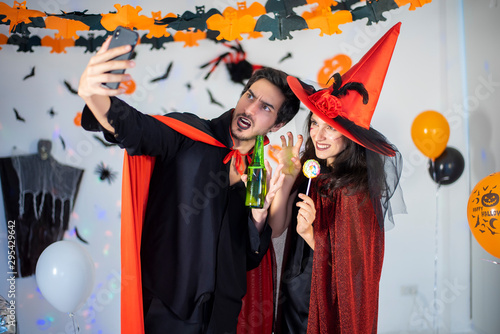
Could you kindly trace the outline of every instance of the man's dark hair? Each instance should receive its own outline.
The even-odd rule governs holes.
[[[275,124],[276,125],[281,123],[286,124],[295,116],[299,109],[300,105],[300,100],[298,99],[290,88],[287,81],[287,74],[283,71],[267,67],[255,71],[246,84],[242,92],[242,95],[249,89],[252,84],[261,79],[266,79],[281,90],[285,98],[284,102],[279,110]]]

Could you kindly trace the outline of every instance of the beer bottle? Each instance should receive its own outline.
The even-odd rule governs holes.
[[[254,208],[263,208],[265,199],[267,193],[266,172],[264,161],[264,135],[257,135],[255,143],[252,161],[248,168],[247,177],[246,198],[245,205]]]

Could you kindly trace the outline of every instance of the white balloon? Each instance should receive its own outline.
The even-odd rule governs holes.
[[[41,292],[48,302],[57,309],[62,312],[74,313],[82,306],[90,295],[94,287],[95,273],[94,263],[91,257],[84,247],[72,241],[63,240],[54,243],[50,245],[43,251],[38,260],[36,267],[36,281]]]

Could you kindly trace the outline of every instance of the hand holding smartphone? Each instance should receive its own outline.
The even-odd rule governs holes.
[[[131,59],[134,49],[138,41],[138,33],[134,31],[119,25],[113,33],[108,49],[126,45],[131,45],[131,50],[124,54],[116,57],[110,60],[127,60]],[[107,82],[102,84],[112,89],[118,89],[120,82]],[[125,69],[121,69],[119,70],[113,70],[107,73],[119,74],[123,74],[125,71]]]

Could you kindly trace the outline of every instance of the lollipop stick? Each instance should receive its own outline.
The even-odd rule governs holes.
[[[306,192],[306,196],[308,196],[309,191],[311,183],[311,178],[309,178],[308,184]]]

